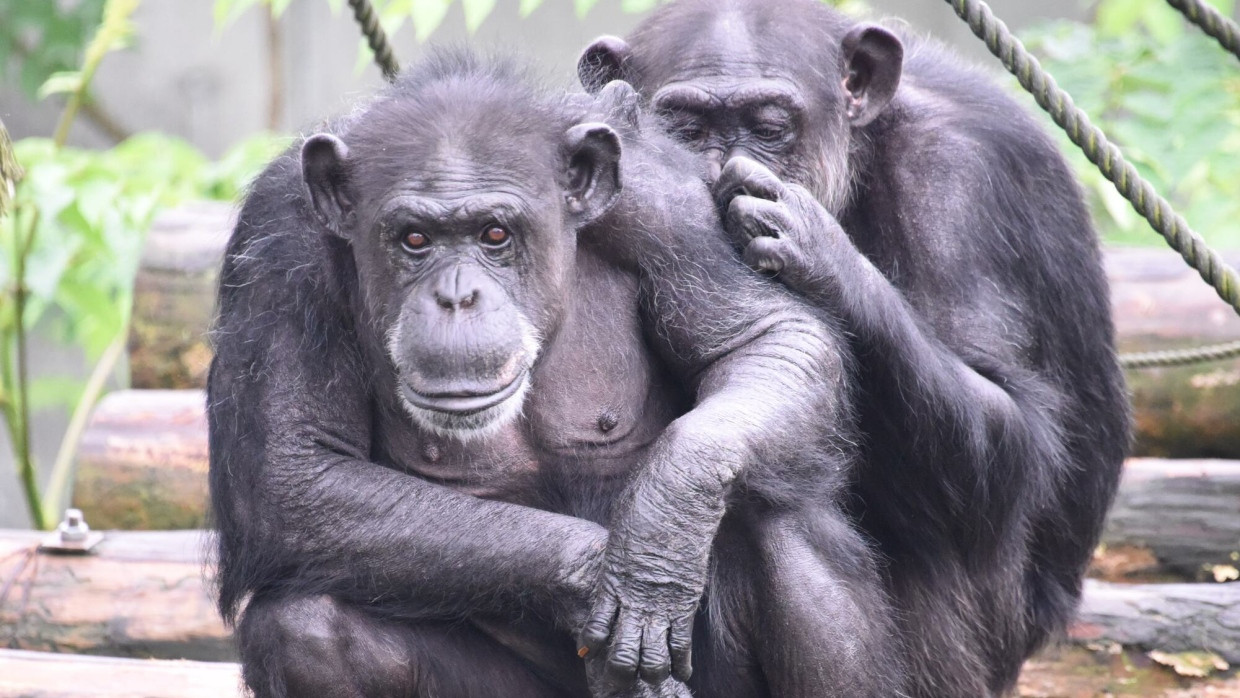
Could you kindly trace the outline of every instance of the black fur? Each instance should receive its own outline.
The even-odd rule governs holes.
[[[752,277],[728,246],[694,158],[643,119],[618,85],[600,103],[538,91],[509,65],[458,54],[434,56],[366,105],[278,159],[259,177],[242,208],[222,272],[209,401],[212,503],[219,534],[220,609],[238,627],[245,679],[256,695],[687,695],[669,671],[688,679],[687,633],[692,622],[694,695],[883,696],[899,694],[902,676],[887,604],[870,549],[842,510],[841,493],[852,471],[855,442],[849,358],[833,320],[779,287]],[[473,412],[441,423],[407,403],[426,401],[431,412],[477,398],[480,389],[526,380],[522,417],[478,423]],[[501,195],[511,211],[499,217],[458,203]],[[588,677],[571,637],[592,617]],[[511,242],[487,247],[485,234],[496,224],[513,234]]]
[[[813,0],[682,0],[660,8],[626,40],[609,37],[586,49],[579,69],[587,89],[617,78],[628,80],[668,117],[683,140],[703,154],[733,235],[750,261],[842,319],[858,362],[863,461],[851,491],[852,513],[885,555],[914,695],[930,697],[1000,695],[1012,688],[1024,659],[1067,625],[1080,595],[1082,577],[1116,486],[1130,431],[1124,384],[1115,357],[1108,295],[1095,236],[1073,174],[1036,122],[992,81],[925,38],[857,24]],[[900,85],[876,116],[864,111],[885,95],[856,91],[856,72],[881,76],[871,61],[897,61],[904,45]],[[800,101],[787,109],[693,108],[693,94],[726,100],[738,86],[774,105],[782,89]],[[873,49],[861,64],[849,53],[863,33]]]

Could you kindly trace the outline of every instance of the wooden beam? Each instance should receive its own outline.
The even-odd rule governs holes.
[[[238,665],[231,663],[201,662],[178,660],[125,659],[110,657],[92,657],[17,650],[0,649],[0,698],[23,698],[35,696],[42,698],[131,698],[138,695],[147,698],[239,698],[243,695]]]
[[[12,648],[139,657],[180,658],[216,661],[235,657],[230,635],[217,614],[210,589],[204,579],[204,553],[211,541],[204,531],[136,532],[109,532],[92,555],[57,555],[37,551],[38,542],[47,534],[30,531],[0,530],[0,624]]]
[[[1173,652],[1207,651],[1218,655],[1233,665],[1240,662],[1240,583],[1213,584],[1207,583],[1175,584],[1125,585],[1088,580],[1077,620],[1070,632],[1071,639],[1080,643],[1110,643],[1147,650]]]
[[[1240,566],[1240,461],[1203,460],[1130,459],[1126,464],[1116,500],[1110,512],[1103,541],[1109,545],[1138,546],[1149,550],[1164,569],[1194,578],[1206,577],[1213,565]]]

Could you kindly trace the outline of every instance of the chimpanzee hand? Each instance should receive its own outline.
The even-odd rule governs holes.
[[[742,258],[753,269],[775,275],[789,287],[803,293],[823,290],[822,285],[836,280],[839,270],[836,265],[858,254],[838,222],[804,187],[796,184],[786,184],[766,167],[748,157],[735,157],[726,164],[714,189],[715,198],[724,216],[725,227],[734,244],[743,249]]]
[[[631,485],[614,519],[590,616],[581,633],[583,651],[594,657],[606,651],[606,680],[617,686],[631,685],[637,676],[656,686],[671,674],[683,681],[691,675],[692,622],[705,587],[710,550],[725,507],[722,488],[699,485],[691,467],[650,468]]]

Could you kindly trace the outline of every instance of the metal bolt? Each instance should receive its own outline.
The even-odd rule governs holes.
[[[66,510],[63,521],[58,525],[57,530],[62,541],[71,542],[84,541],[90,532],[90,528],[85,521],[82,513],[80,509],[70,508]]]

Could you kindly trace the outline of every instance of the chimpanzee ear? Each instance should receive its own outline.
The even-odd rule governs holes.
[[[893,97],[898,87],[902,70],[903,46],[899,39],[889,31],[876,25],[863,23],[856,26],[844,38],[842,44],[842,70],[844,77],[842,85],[846,101],[846,114],[853,127],[865,126],[879,115]]]
[[[567,182],[565,186],[565,202],[570,216],[579,225],[592,221],[605,213],[613,204],[621,189],[621,181],[619,167],[621,152],[620,138],[611,127],[602,123],[585,123],[571,127],[566,134]]]
[[[320,133],[307,139],[302,146],[301,157],[303,176],[316,217],[333,233],[343,236],[347,228],[346,222],[353,212],[353,202],[347,188],[348,148],[338,137],[325,133]]]
[[[611,81],[627,79],[625,65],[630,53],[629,43],[618,37],[606,35],[597,39],[585,49],[578,61],[578,75],[584,89],[591,94],[596,93]]]

